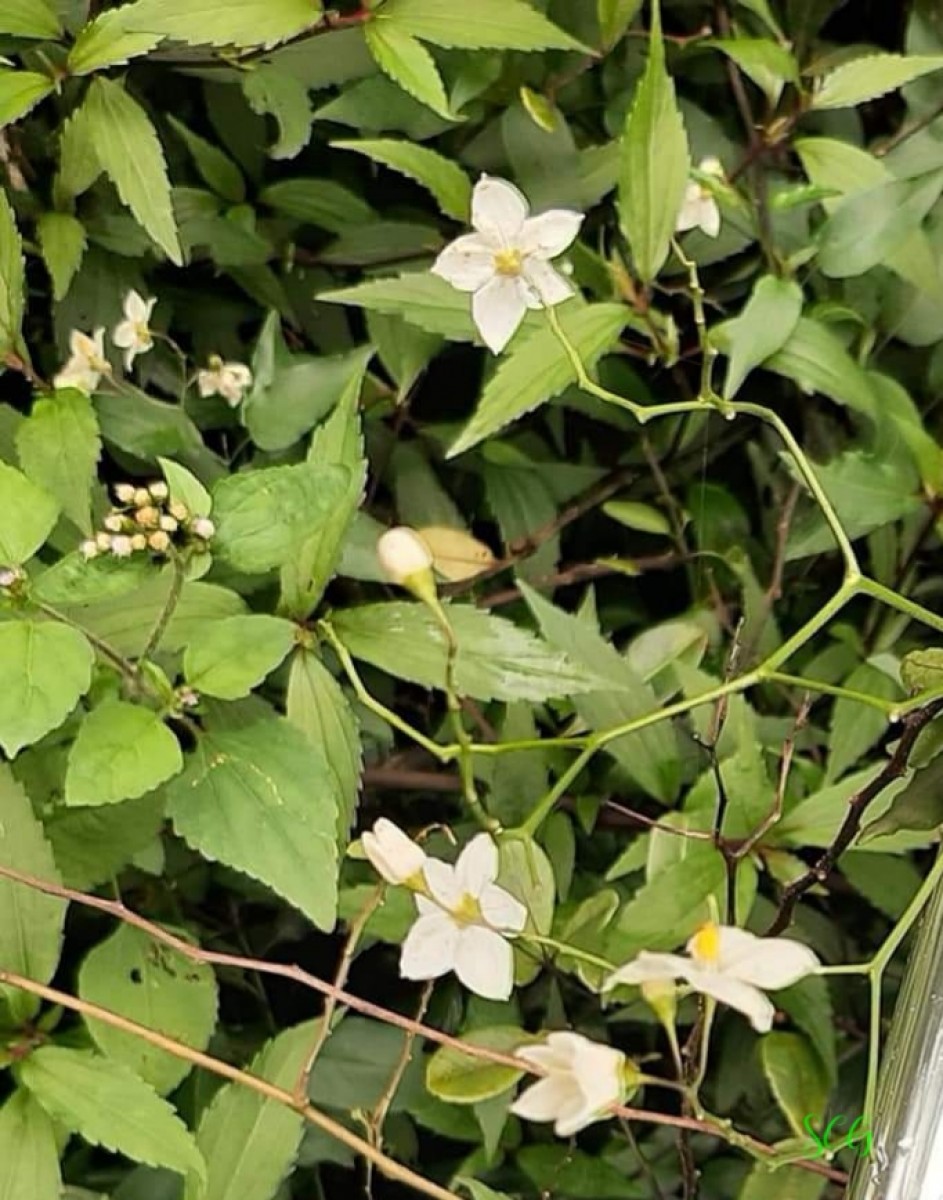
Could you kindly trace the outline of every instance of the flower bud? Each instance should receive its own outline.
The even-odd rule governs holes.
[[[99,553],[99,547],[97,542],[92,539],[81,542],[79,550],[83,557],[87,560],[97,557]]]
[[[157,508],[151,505],[145,505],[137,510],[135,514],[135,519],[139,525],[149,528],[154,528],[158,526],[160,518],[160,514]]]
[[[120,533],[124,528],[124,519],[120,514],[110,513],[105,518],[103,524],[105,529],[114,533]]]
[[[130,537],[123,535],[119,535],[110,538],[110,548],[112,553],[118,558],[128,557],[132,554],[134,548]]]
[[[216,529],[214,523],[206,517],[201,517],[194,520],[190,526],[190,530],[193,535],[207,541],[215,535]]]
[[[380,818],[374,825],[373,830],[364,833],[361,840],[364,852],[376,871],[389,883],[396,885],[405,885],[413,890],[426,891],[426,886],[422,872],[427,857],[421,848],[396,825],[386,818]]]
[[[167,515],[161,515],[159,523],[159,528],[168,533],[174,533],[178,528],[178,522],[174,517]]]
[[[161,530],[150,534],[147,540],[147,545],[155,552],[163,554],[169,549],[170,543],[170,536],[165,532]]]
[[[116,497],[122,504],[129,504],[133,502],[136,490],[133,485],[126,483],[115,485],[114,492]]]
[[[168,507],[169,513],[178,521],[184,521],[190,516],[189,511],[186,506],[179,502],[171,502]]]
[[[167,500],[169,493],[169,489],[166,483],[159,481],[149,485],[148,490],[151,497],[155,500],[160,501]]]
[[[673,1027],[677,1008],[677,992],[673,980],[655,979],[642,982],[640,988],[643,998],[665,1027]]]
[[[435,585],[432,572],[433,556],[428,546],[421,536],[409,527],[401,526],[392,528],[380,536],[377,543],[377,554],[381,567],[391,582],[405,588],[424,600],[435,596]]]
[[[132,499],[135,506],[140,507],[148,505],[151,499],[150,493],[147,488],[138,488],[134,490]]]
[[[14,586],[22,576],[22,573],[15,567],[0,569],[0,589],[8,589]]]
[[[146,549],[148,544],[146,536],[140,532],[131,536],[131,546],[134,551],[142,551]]]
[[[95,541],[99,549],[103,551],[107,551],[111,550],[112,544],[112,538],[107,532],[99,532],[96,536]]]

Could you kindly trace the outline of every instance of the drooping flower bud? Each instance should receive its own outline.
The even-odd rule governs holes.
[[[404,588],[426,602],[435,601],[436,591],[432,568],[433,556],[427,544],[417,532],[405,525],[387,530],[377,541],[377,554],[381,567],[391,582]]]

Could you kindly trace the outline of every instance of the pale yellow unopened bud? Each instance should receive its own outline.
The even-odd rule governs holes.
[[[136,488],[133,494],[133,503],[138,507],[146,506],[150,503],[151,497],[148,488]]]
[[[167,484],[163,482],[159,481],[149,485],[148,489],[151,496],[154,500],[162,501],[167,499],[169,492]]]
[[[178,528],[178,522],[174,517],[167,515],[162,515],[159,524],[160,529],[168,533],[174,533]]]
[[[187,519],[189,515],[189,511],[186,506],[179,502],[171,502],[168,508],[170,514],[178,521],[183,521]]]
[[[108,533],[104,532],[99,532],[96,536],[95,540],[96,544],[100,550],[107,551],[111,549],[112,539]]]
[[[401,526],[392,528],[380,536],[377,543],[377,555],[382,569],[391,582],[405,588],[424,600],[435,596],[435,585],[432,571],[433,557],[428,545],[418,533],[409,527]]]
[[[204,540],[208,540],[212,538],[216,531],[214,523],[206,517],[200,517],[193,521],[190,528],[192,533],[196,536]]]
[[[131,536],[131,546],[134,551],[142,551],[146,549],[148,542],[146,536],[143,534],[139,533]]]
[[[89,560],[98,556],[99,552],[99,548],[98,543],[94,540],[90,539],[82,542],[80,548],[80,552],[85,559]]]
[[[139,525],[149,528],[154,528],[158,526],[160,518],[160,513],[156,507],[149,505],[145,505],[137,510],[135,514],[135,518]]]
[[[110,547],[113,554],[118,558],[129,557],[133,552],[132,538],[124,535],[118,535],[110,539]]]
[[[129,504],[133,502],[135,495],[135,489],[133,485],[125,483],[116,485],[114,490],[116,498],[123,504]]]
[[[158,531],[151,534],[147,539],[147,543],[151,549],[158,553],[165,553],[168,549],[170,545],[170,539],[168,534],[163,531]]]
[[[112,513],[106,516],[103,523],[105,529],[115,533],[120,533],[124,527],[124,520],[121,515]]]

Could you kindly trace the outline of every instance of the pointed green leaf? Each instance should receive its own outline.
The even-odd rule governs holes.
[[[723,327],[723,348],[730,359],[723,393],[725,398],[732,399],[749,373],[783,347],[791,336],[800,318],[803,301],[802,289],[793,281],[766,275],[757,281],[750,297],[739,316]]]
[[[70,750],[65,781],[65,801],[67,805],[84,806],[115,804],[144,795],[182,770],[183,760],[178,740],[153,710],[119,700],[110,700],[94,709],[85,719]]]
[[[471,194],[471,183],[460,166],[433,150],[410,142],[393,139],[377,139],[358,141],[335,141],[330,144],[335,148],[358,152],[416,181],[431,192],[443,213],[465,223],[469,218]]]
[[[412,96],[447,120],[454,120],[439,71],[431,54],[419,41],[395,24],[389,24],[381,20],[374,20],[367,24],[365,31],[367,45],[377,64],[386,75]]]
[[[139,853],[157,838],[163,824],[163,798],[159,792],[117,805],[94,808],[70,808],[59,806],[45,817],[46,834],[51,844],[56,862],[68,887],[87,890],[112,879]]]
[[[59,506],[50,494],[16,469],[0,461],[0,512],[5,517],[0,524],[0,565],[18,565],[27,561],[44,543],[54,527],[59,513]]]
[[[196,45],[268,46],[295,36],[317,23],[322,11],[321,0],[228,0],[223,6],[216,0],[138,0],[126,13],[126,25],[128,29],[159,33],[163,37]]]
[[[41,983],[51,979],[58,965],[67,903],[8,879],[0,879],[0,960],[6,968]],[[55,884],[61,882],[52,851],[26,793],[15,779],[9,766],[0,765],[0,864]],[[37,1009],[38,1001],[27,994],[0,986],[0,993],[11,1006],[15,1015],[26,1019]],[[2,1179],[3,1156],[0,1154],[0,1175]]]
[[[12,208],[4,192],[0,191],[0,364],[8,353],[16,351],[20,343],[25,300],[25,270],[22,243]],[[0,512],[7,510],[0,504]]]
[[[420,328],[456,341],[476,341],[477,334],[472,322],[468,297],[437,277],[425,272],[409,272],[394,278],[372,280],[347,288],[321,293],[317,299],[330,303],[350,305],[401,317]]]
[[[5,683],[0,692],[0,745],[11,758],[24,746],[31,744],[62,723],[90,685],[94,655],[86,638],[70,626],[37,621],[15,620],[0,624],[0,661],[3,665]]]
[[[206,184],[224,199],[234,204],[240,204],[245,198],[245,181],[239,168],[227,154],[213,143],[194,133],[175,117],[168,115],[170,125],[186,146],[200,175]]]
[[[673,83],[666,70],[658,0],[653,0],[649,56],[645,72],[637,88],[622,137],[622,161],[619,181],[618,204],[622,229],[628,241],[636,270],[643,282],[650,283],[657,275],[667,257],[687,182],[690,163],[686,133],[677,105]]]
[[[508,424],[550,400],[576,381],[576,373],[569,355],[550,327],[546,326],[528,335],[517,334],[508,352],[483,390],[478,406],[470,422],[448,452],[449,459],[466,451]],[[560,313],[560,324],[584,365],[590,369],[599,358],[614,346],[628,318],[627,310],[618,304],[594,304],[585,306],[565,306]]]
[[[295,158],[310,140],[313,117],[308,88],[290,72],[272,64],[264,64],[243,76],[243,92],[251,108],[258,114],[273,116],[280,132],[277,141],[268,151],[270,157],[277,160]]]
[[[47,75],[28,71],[0,70],[0,129],[20,119],[27,114],[43,99],[53,91],[54,87],[53,81]]]
[[[824,1067],[808,1039],[801,1033],[773,1031],[761,1039],[760,1050],[763,1069],[770,1087],[792,1130],[798,1137],[808,1133],[804,1123],[807,1118],[816,1126],[824,1114],[829,1092],[829,1086]]]
[[[0,33],[20,37],[46,39],[56,38],[61,33],[61,26],[51,4],[44,0],[4,0],[0,15]]]
[[[120,1153],[136,1161],[205,1179],[205,1165],[191,1134],[168,1103],[125,1066],[87,1051],[47,1045],[31,1053],[18,1067],[21,1080],[52,1118],[91,1143]]]
[[[169,488],[171,500],[181,503],[194,515],[202,517],[208,516],[212,509],[212,501],[209,493],[192,473],[182,466],[166,458],[160,457],[157,460]]]
[[[147,933],[127,925],[121,925],[86,955],[78,974],[78,995],[84,1000],[108,1009],[198,1050],[206,1049],[217,1021],[217,987],[213,970],[152,939]],[[192,1064],[134,1035],[87,1016],[86,1025],[97,1047],[111,1060],[125,1065],[162,1095],[173,1091],[192,1070]]]
[[[45,1111],[25,1089],[17,1089],[0,1109],[0,1195],[6,1200],[60,1200],[62,1189],[56,1131],[52,1121]]]
[[[20,424],[16,437],[19,460],[25,472],[59,501],[63,512],[84,535],[92,533],[91,506],[91,491],[101,450],[97,420],[90,399],[81,392],[69,389],[56,391],[53,396],[37,400],[29,417]]]
[[[926,74],[943,69],[943,55],[916,55],[908,56],[891,53],[879,53],[866,55],[843,64],[818,81],[813,95],[811,107],[816,110],[841,108],[855,106],[899,88]]]
[[[473,49],[486,47],[525,50],[566,49],[587,52],[588,48],[548,20],[524,0],[475,0],[473,15],[460,7],[440,0],[388,0],[377,14],[376,23],[389,22],[403,32],[441,46]]]
[[[292,622],[273,616],[261,614],[231,617],[207,628],[187,648],[184,655],[183,672],[188,684],[199,692],[229,700],[234,700],[246,696],[257,686],[283,661],[295,643],[297,628]]]
[[[604,47],[612,47],[622,37],[642,8],[643,0],[596,0],[597,16]]]
[[[823,323],[809,317],[800,317],[787,342],[763,364],[767,369],[791,379],[807,394],[818,392],[828,396],[833,400],[867,416],[874,416],[878,410],[877,398],[865,371],[849,354],[841,340]]]
[[[95,151],[102,167],[114,184],[121,199],[151,238],[160,246],[175,265],[182,266],[182,257],[172,208],[170,187],[163,151],[152,123],[144,110],[118,83],[98,75],[92,82],[83,106],[94,139]]]
[[[362,752],[358,722],[351,706],[338,683],[313,652],[298,648],[292,660],[286,699],[286,712],[288,721],[302,732],[321,752],[333,777],[340,802],[338,814],[338,837],[345,843],[354,820],[360,786]]]
[[[186,771],[167,788],[168,812],[178,835],[205,857],[222,862],[259,880],[305,913],[320,929],[332,929],[336,916],[337,804],[333,779],[322,754],[286,720],[264,720],[244,728],[205,735],[190,758]]]
[[[259,196],[260,201],[283,214],[335,233],[341,233],[356,225],[367,223],[375,219],[377,214],[362,197],[330,179],[314,179],[299,178],[280,181],[263,189]]]
[[[128,18],[132,11],[128,5],[101,13],[97,17],[82,28],[68,56],[67,64],[70,75],[82,76],[113,66],[121,65],[155,48],[163,38],[159,32],[128,29]]]
[[[426,1068],[426,1086],[433,1095],[452,1104],[472,1104],[497,1096],[511,1088],[526,1074],[525,1070],[503,1065],[470,1055],[450,1046],[442,1046],[429,1058]],[[518,1048],[538,1044],[542,1039],[513,1026],[495,1026],[463,1033],[462,1041],[470,1046],[479,1047],[512,1056]]]
[[[37,231],[43,258],[53,283],[53,293],[55,301],[61,301],[68,291],[72,281],[82,262],[87,244],[86,233],[83,225],[74,217],[67,213],[50,212],[42,214],[37,224]]]

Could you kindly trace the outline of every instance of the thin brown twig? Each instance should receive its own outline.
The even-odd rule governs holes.
[[[627,573],[625,568],[615,564],[599,562],[576,564],[531,581],[534,587],[540,589],[558,588],[609,576]],[[686,560],[675,552],[630,559],[631,569],[639,574],[655,570],[669,570],[683,564]],[[510,587],[478,598],[476,602],[480,608],[494,608],[519,600],[522,595],[520,587]]]
[[[748,837],[733,850],[737,858],[745,858],[781,817],[797,737],[807,722],[812,703],[812,696],[807,693],[804,697],[796,714],[791,732],[784,744],[780,762],[780,768],[773,803],[764,818]]]

